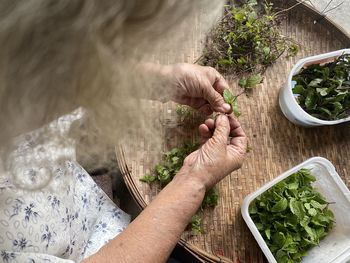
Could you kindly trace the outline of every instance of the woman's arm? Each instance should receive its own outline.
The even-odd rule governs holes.
[[[139,262],[148,263],[165,262],[176,244],[191,218],[197,211],[202,201],[206,190],[210,188],[232,171],[239,168],[243,161],[247,142],[245,134],[237,121],[230,117],[224,115],[220,115],[215,122],[210,119],[200,126],[200,134],[207,139],[206,143],[198,150],[189,155],[185,160],[184,166],[171,182],[165,187],[144,211],[129,225],[127,229],[103,247],[94,255],[82,262],[87,263],[95,262],[102,263],[122,262],[120,263],[131,263]],[[227,144],[229,136],[232,136],[231,142]]]
[[[165,262],[176,244],[187,225],[191,217],[197,210],[201,203],[205,193],[205,188],[202,182],[198,181],[189,174],[183,174],[183,178],[177,177],[164,188],[155,199],[127,228],[127,229],[106,245],[96,254],[87,259],[84,263],[96,262],[101,263],[107,262],[130,263],[141,262],[148,263]]]

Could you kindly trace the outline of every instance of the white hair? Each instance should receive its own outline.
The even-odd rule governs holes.
[[[140,109],[140,101],[133,99],[140,88],[140,93],[146,94],[150,87],[145,80],[137,79],[134,70],[134,64],[142,59],[143,55],[152,53],[155,40],[166,39],[173,35],[178,25],[200,8],[220,9],[223,2],[210,0],[42,0],[1,0],[0,5],[0,95],[0,145],[4,146],[10,138],[37,128],[54,119],[79,107],[85,107],[94,121],[96,129],[90,129],[96,140],[96,146],[102,139],[112,144],[130,129],[145,127],[145,116]],[[173,47],[181,44],[181,38],[176,41],[172,38]],[[144,132],[155,133],[148,126]]]

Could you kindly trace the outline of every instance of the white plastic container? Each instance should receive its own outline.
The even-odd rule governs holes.
[[[350,117],[338,120],[328,121],[319,119],[312,116],[305,112],[297,102],[294,95],[292,91],[294,84],[292,81],[292,77],[298,73],[305,66],[316,64],[321,64],[333,61],[335,59],[341,55],[350,53],[350,49],[345,49],[323,54],[309,57],[299,60],[292,69],[288,77],[287,82],[285,86],[281,88],[279,95],[279,104],[282,111],[286,118],[295,124],[306,127],[310,127],[339,124],[340,123],[350,121]]]
[[[273,263],[277,262],[251,218],[249,214],[249,204],[257,197],[276,184],[302,168],[312,169],[312,174],[317,178],[313,185],[326,199],[329,202],[336,202],[329,206],[335,216],[335,223],[332,229],[326,237],[321,241],[319,246],[312,248],[302,260],[302,263],[346,263],[350,262],[350,192],[337,173],[334,167],[328,160],[321,157],[314,157],[298,165],[279,176],[259,189],[255,192],[249,195],[244,200],[241,209],[242,216],[266,257],[269,263]]]

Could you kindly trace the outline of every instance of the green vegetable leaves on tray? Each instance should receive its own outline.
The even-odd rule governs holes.
[[[140,178],[139,180],[146,183],[160,183],[163,188],[166,185],[171,181],[181,168],[186,157],[191,153],[199,148],[199,143],[185,142],[181,147],[177,147],[172,149],[164,154],[162,162],[156,165],[152,173],[153,174],[147,174]],[[218,191],[214,188],[207,191],[201,205],[201,209],[193,216],[189,226],[191,228],[192,232],[196,234],[203,233],[202,224],[201,210],[206,208],[213,207],[217,205],[219,196]]]
[[[156,165],[152,174],[147,174],[140,179],[140,181],[150,183],[154,182],[158,182],[164,186],[169,183],[178,172],[183,165],[184,159],[191,153],[199,148],[199,143],[185,142],[181,147],[177,147],[170,150],[163,155],[163,161],[159,164]]]
[[[268,66],[273,64],[282,54],[286,52],[287,56],[294,56],[298,51],[300,46],[291,39],[282,34],[279,25],[282,19],[284,19],[283,10],[274,11],[272,3],[261,1],[251,0],[244,3],[246,4],[237,4],[237,1],[229,1],[236,3],[226,5],[223,18],[219,22],[208,35],[201,62],[202,64],[214,67],[221,73],[240,76],[248,74],[259,74],[264,72]],[[255,87],[244,84],[243,87]],[[261,81],[253,81],[258,84]]]
[[[249,213],[259,231],[276,259],[278,263],[289,263],[300,262],[302,257],[306,255],[308,250],[314,246],[318,245],[321,239],[325,237],[332,228],[334,220],[334,215],[328,207],[329,204],[322,195],[313,188],[311,183],[315,181],[315,177],[311,175],[311,171],[307,169],[301,169],[265,192],[254,200],[249,207]]]
[[[238,109],[238,107],[237,100],[238,96],[234,96],[229,89],[225,89],[223,93],[224,101],[229,104],[230,104],[231,107],[235,116],[238,118],[241,114]]]
[[[335,61],[322,65],[317,64],[309,66],[301,70],[301,72],[294,76],[293,79],[296,83],[293,89],[293,93],[296,94],[296,99],[298,103],[306,112],[315,117],[324,120],[335,120],[345,118],[350,115],[350,55],[346,54],[336,59]]]

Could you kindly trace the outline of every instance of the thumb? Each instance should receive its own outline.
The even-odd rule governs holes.
[[[230,125],[228,117],[226,115],[220,114],[216,119],[215,124],[215,128],[212,139],[217,143],[226,145],[227,143],[230,132]]]
[[[208,101],[213,110],[217,112],[226,113],[230,111],[230,109],[231,109],[229,104],[225,103],[223,96],[213,88],[209,81],[206,85],[205,85],[203,97]]]

